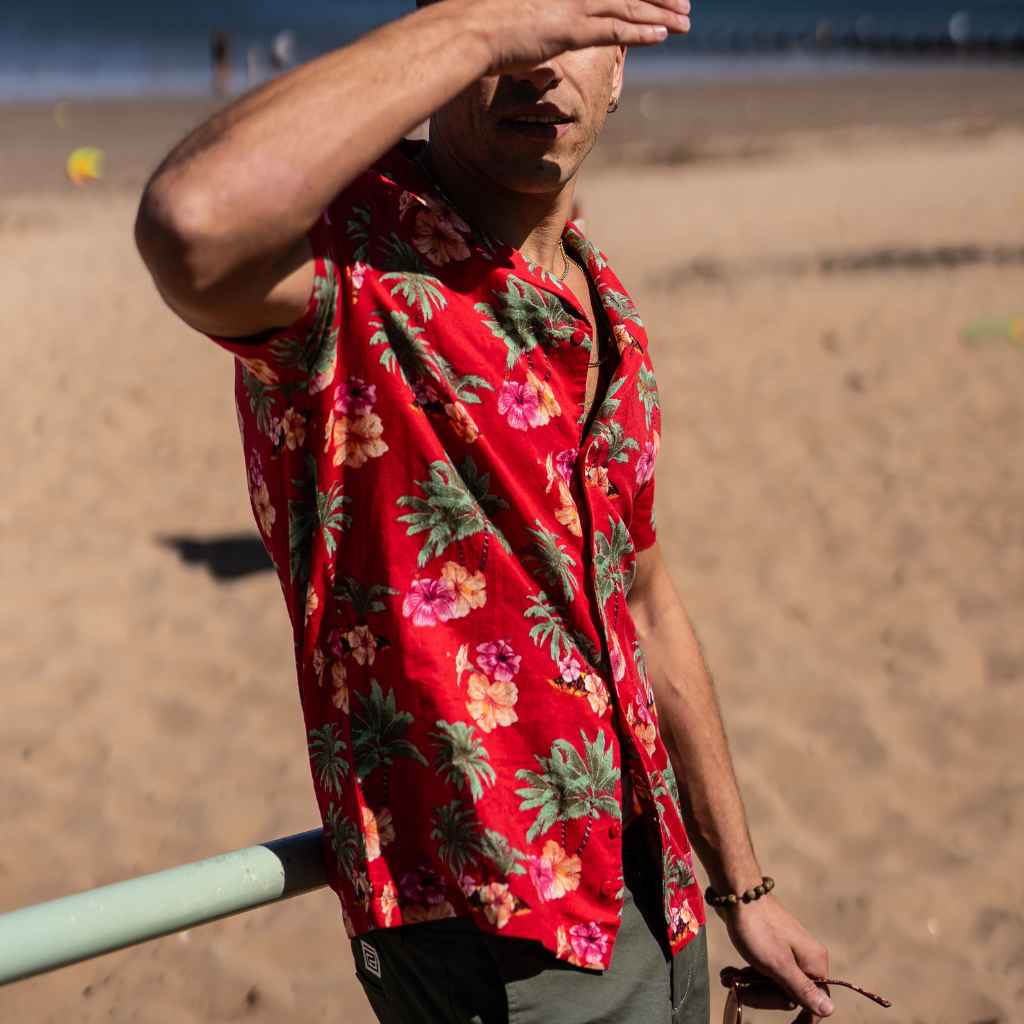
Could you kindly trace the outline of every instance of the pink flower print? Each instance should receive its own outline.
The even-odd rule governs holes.
[[[699,925],[688,903],[684,902],[681,906],[675,906],[671,908],[670,913],[671,926],[674,933],[678,934],[688,930],[695,934],[699,931]]]
[[[405,190],[400,195],[398,204],[399,216],[400,218],[404,217],[410,207],[416,204],[423,205],[423,200],[412,192]]]
[[[578,448],[571,448],[559,452],[555,457],[555,465],[560,475],[567,484],[571,482],[572,475],[578,458]]]
[[[596,922],[592,922],[585,924],[576,924],[569,929],[569,941],[575,955],[585,964],[597,965],[603,963],[604,957],[607,951],[608,939]]]
[[[334,410],[337,414],[350,416],[354,418],[365,415],[370,412],[376,399],[376,386],[368,384],[361,378],[351,375],[344,384],[339,384],[334,393]]]
[[[445,889],[443,879],[430,866],[425,865],[404,874],[400,882],[400,889],[403,899],[409,901],[428,904],[437,904],[443,902]]]
[[[427,579],[417,578],[413,582],[403,601],[403,612],[406,617],[411,616],[414,624],[420,626],[432,626],[449,619],[454,615],[456,608],[456,594],[450,583],[444,579]]]
[[[640,486],[647,482],[654,473],[656,450],[652,441],[645,442],[637,460],[635,468],[637,485]]]
[[[352,265],[351,272],[351,276],[352,284],[355,290],[361,289],[364,283],[367,264],[361,261],[357,261]]]
[[[476,649],[479,653],[477,657],[477,663],[483,671],[497,680],[505,682],[510,682],[519,668],[522,656],[516,654],[510,644],[503,640],[497,640],[490,642],[479,644]]]
[[[413,382],[411,389],[413,393],[415,404],[422,406],[438,402],[441,396],[429,381],[420,378]]]
[[[415,232],[413,243],[416,249],[425,255],[430,262],[436,266],[467,259],[470,255],[470,251],[460,231],[460,224],[463,230],[468,230],[468,226],[450,210],[436,207],[418,212],[415,219]]]
[[[528,384],[509,380],[504,383],[498,397],[498,410],[506,416],[510,426],[515,429],[524,430],[540,425],[545,421],[540,406],[540,401],[537,391]]]
[[[614,682],[618,682],[623,678],[626,668],[626,662],[617,636],[613,633],[611,636],[611,642],[609,650]]]
[[[582,673],[580,662],[572,653],[568,653],[559,658],[558,665],[562,680],[567,683],[573,683],[579,678]]]

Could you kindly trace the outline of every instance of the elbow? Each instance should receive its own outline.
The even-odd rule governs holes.
[[[180,298],[196,298],[210,292],[227,272],[218,262],[215,255],[224,249],[213,228],[212,203],[207,196],[166,186],[158,179],[147,186],[140,202],[134,225],[134,239],[137,250],[161,293]]]

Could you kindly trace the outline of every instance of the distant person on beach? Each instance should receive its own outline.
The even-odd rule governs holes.
[[[230,49],[229,37],[225,32],[217,30],[211,34],[211,59],[213,78],[213,87],[215,95],[222,96],[229,94],[231,82]]]
[[[709,994],[705,899],[716,905],[738,953],[779,985],[761,1004],[801,1009],[801,1024],[828,1014],[828,951],[778,901],[753,849],[712,682],[658,540],[653,498],[662,424],[660,398],[642,319],[605,255],[570,218],[578,172],[620,99],[628,46],[650,46],[689,30],[689,0],[440,0],[269,82],[203,123],[168,155],[148,183],[137,214],[136,241],[165,301],[180,318],[235,356],[235,396],[253,515],[279,577],[290,619],[311,772],[324,827],[324,854],[364,992],[383,1024],[422,1022],[708,1024]],[[712,884],[703,894],[693,868],[698,855]],[[429,117],[429,140],[405,138]]]

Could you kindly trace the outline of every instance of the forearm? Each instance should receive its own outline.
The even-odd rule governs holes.
[[[641,600],[630,606],[646,658],[647,670],[654,691],[661,735],[667,747],[679,785],[682,808],[693,848],[704,866],[712,885],[720,891],[743,891],[760,882],[761,874],[752,843],[714,688],[694,631],[667,571],[662,573]]]
[[[286,251],[302,238],[332,198],[409,131],[487,70],[489,57],[486,40],[463,14],[464,3],[450,2],[429,7],[384,26],[352,44],[303,65],[237,100],[192,132],[166,158],[150,180],[143,202],[143,216],[176,236],[201,241],[202,265],[192,268],[197,277],[214,280],[233,269]]]

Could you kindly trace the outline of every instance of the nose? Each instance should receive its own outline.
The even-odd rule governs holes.
[[[525,84],[529,84],[537,94],[545,93],[562,81],[563,75],[556,61],[552,59],[527,68],[518,68],[513,72],[505,76],[509,81],[509,85],[522,90]]]

